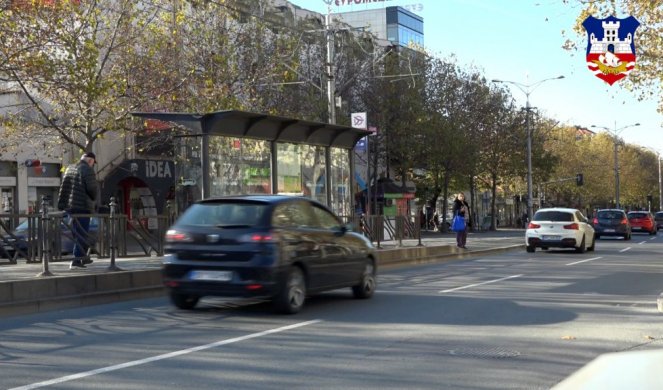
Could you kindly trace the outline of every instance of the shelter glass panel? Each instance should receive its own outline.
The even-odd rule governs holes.
[[[351,216],[351,199],[350,197],[352,192],[350,188],[350,159],[348,150],[340,148],[331,148],[331,182],[332,190],[331,195],[332,203],[329,207],[337,214],[343,216]]]
[[[250,194],[267,194],[272,193],[271,186],[271,153],[269,141],[243,138],[212,136],[209,143],[209,151],[210,193],[212,197],[216,196]]]
[[[320,146],[305,145],[288,143],[277,143],[278,167],[278,193],[305,196],[319,201],[326,205],[325,154],[325,148]]]
[[[202,137],[195,137],[183,137],[179,139],[178,149],[179,147],[177,164],[178,185],[181,189],[182,195],[178,202],[178,210],[185,210],[190,204],[202,198],[202,187],[203,183],[202,176]]]

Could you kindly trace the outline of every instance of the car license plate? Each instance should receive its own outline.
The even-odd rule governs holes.
[[[614,230],[616,229],[606,229],[603,231],[611,233],[616,231]]]
[[[542,238],[542,240],[547,240],[545,241],[552,240],[559,240],[560,238],[560,236],[552,235],[543,235]]]
[[[198,270],[194,270],[189,272],[189,278],[193,280],[218,281],[230,281],[232,278],[232,271],[216,271]]]

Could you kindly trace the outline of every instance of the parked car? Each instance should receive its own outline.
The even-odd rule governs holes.
[[[633,232],[645,232],[651,235],[655,235],[657,231],[656,225],[653,214],[647,211],[632,211],[627,214]]]
[[[307,295],[350,286],[355,298],[370,298],[376,289],[376,254],[373,246],[363,235],[354,232],[326,207],[308,198],[279,195],[245,195],[203,200],[191,205],[167,231],[163,267],[163,280],[173,304],[182,309],[193,309],[202,296],[255,297],[270,299],[279,312],[295,313],[301,310]]]
[[[597,211],[596,217],[594,217],[592,223],[595,230],[596,239],[598,239],[602,236],[617,236],[622,237],[626,240],[630,240],[632,231],[629,221],[625,212],[620,209],[601,209]]]
[[[592,252],[595,248],[595,231],[587,219],[579,210],[570,208],[545,208],[537,211],[528,225],[526,231],[526,246],[527,252],[533,253],[538,246],[538,248],[547,249],[552,247],[561,248],[573,248],[579,253],[583,253],[587,250]]]
[[[37,239],[34,231],[31,238],[29,230],[29,223],[27,219],[22,222],[12,231],[12,235],[5,235],[2,239],[2,257],[13,258],[17,250],[19,253],[19,258],[23,254],[27,253],[28,243],[28,239]],[[72,232],[70,227],[72,223],[70,216],[64,216],[60,225],[60,252],[64,255],[72,254],[75,243]],[[90,247],[93,248],[97,241],[100,221],[98,217],[91,217],[90,222],[87,239]],[[36,220],[32,223],[36,224]],[[32,229],[36,229],[35,225]]]
[[[663,211],[659,211],[654,214],[655,224],[656,222],[657,231],[663,228]]]

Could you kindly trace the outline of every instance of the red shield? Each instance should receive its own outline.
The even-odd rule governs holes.
[[[636,62],[635,39],[635,31],[640,23],[632,16],[621,20],[613,16],[603,19],[599,19],[589,16],[583,23],[588,35],[588,42],[586,54],[587,66],[594,75],[611,85],[627,76],[635,67]]]

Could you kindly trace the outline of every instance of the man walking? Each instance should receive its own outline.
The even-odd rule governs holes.
[[[72,225],[72,233],[75,243],[73,250],[74,258],[70,265],[70,269],[79,268],[86,268],[85,264],[92,263],[92,260],[87,256],[88,244],[87,240],[90,220],[90,216],[79,216],[79,214],[90,214],[95,211],[98,194],[98,188],[95,174],[93,166],[96,162],[96,157],[94,153],[90,152],[86,152],[81,158],[79,162],[71,165],[66,169],[59,192],[58,209],[63,210],[74,216],[71,221]]]

